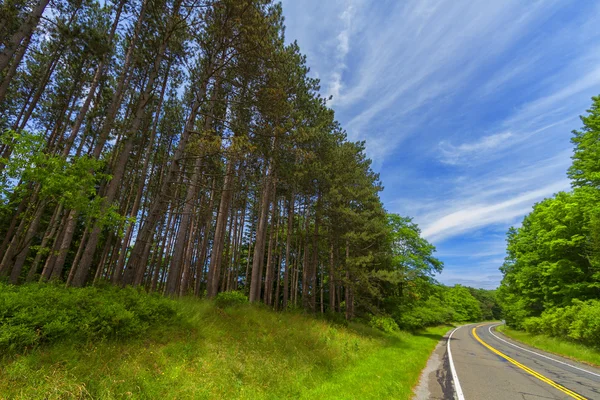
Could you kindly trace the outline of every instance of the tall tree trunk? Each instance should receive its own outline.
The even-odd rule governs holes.
[[[309,200],[307,196],[305,205],[304,238],[305,236],[304,245],[304,255],[302,277],[302,305],[305,310],[309,309],[310,305],[309,292],[309,281],[311,274],[310,270],[309,255],[310,254],[309,249],[310,245],[309,236],[309,213],[308,208]]]
[[[208,247],[210,232],[209,224],[212,219],[212,215],[216,193],[216,179],[213,177],[211,185],[211,192],[202,230],[203,235],[200,253],[197,264],[196,271],[196,281],[194,293],[195,296],[200,296],[201,285],[204,278],[204,268]]]
[[[227,164],[223,187],[216,224],[212,250],[210,260],[207,287],[207,298],[214,298],[218,292],[218,285],[220,274],[225,236],[225,232],[228,216],[229,205],[234,179],[234,161],[232,158]]]
[[[272,205],[271,220],[268,246],[267,253],[267,259],[265,279],[264,300],[265,304],[272,305],[273,283],[273,248],[277,231],[275,226],[279,223],[276,221],[278,212],[277,207],[277,200],[273,199]]]
[[[319,231],[320,217],[321,195],[320,190],[317,194],[317,199],[315,217],[315,221],[313,237],[312,249],[313,253],[312,254],[313,258],[310,270],[309,280],[309,284],[311,288],[310,295],[310,307],[311,311],[316,312],[317,279],[318,261],[319,252],[318,245]]]
[[[257,229],[255,245],[252,266],[252,272],[250,286],[250,291],[249,302],[255,302],[260,301],[261,287],[262,283],[261,280],[262,271],[264,263],[264,256],[266,235],[268,220],[270,190],[271,188],[269,167],[265,165],[265,172],[263,180],[262,192]]]
[[[165,39],[160,47],[148,80],[146,83],[144,91],[141,95],[136,109],[133,116],[133,122],[125,137],[125,142],[122,149],[119,153],[113,172],[113,176],[107,187],[103,202],[102,213],[106,212],[113,201],[121,184],[129,157],[142,122],[146,114],[146,107],[150,99],[154,86],[155,81],[158,76],[161,62],[166,50],[167,44]],[[84,285],[86,280],[101,232],[103,226],[96,220],[82,256],[81,262],[73,279],[73,286],[80,287]]]
[[[145,221],[142,225],[139,231],[126,268],[132,272],[144,267],[146,260],[142,259],[145,247],[150,240],[157,223],[163,217],[168,202],[171,183],[176,181],[176,178],[180,169],[180,163],[183,158],[184,152],[191,134],[194,130],[195,121],[200,106],[204,98],[205,92],[201,97],[195,101],[191,108],[190,114],[176,149],[171,159],[172,159],[165,177],[162,182],[158,193],[149,210]],[[208,79],[204,81],[203,89],[206,91]]]
[[[193,211],[195,202],[198,196],[198,188],[200,185],[202,174],[201,170],[204,164],[204,160],[202,156],[197,156],[195,161],[193,173],[187,190],[181,220],[180,229],[175,244],[173,257],[170,268],[166,286],[166,293],[169,295],[174,295],[178,284],[181,279],[181,266],[183,255],[183,249],[185,245],[190,223],[193,218]],[[212,97],[212,105],[204,122],[204,132],[209,132],[213,124],[214,106],[220,95],[219,90],[219,79],[217,79]],[[216,279],[216,283],[215,296],[218,289],[218,280],[219,276],[217,274]],[[208,291],[211,291],[211,280],[209,271],[209,284]],[[226,209],[223,213],[227,214]],[[227,192],[224,196],[228,196]],[[213,261],[211,256],[211,263]]]
[[[329,312],[334,313],[335,311],[335,290],[336,284],[335,274],[334,251],[334,242],[332,237],[330,246],[329,269]]]
[[[30,199],[25,196],[21,202],[20,202],[18,207],[12,219],[8,229],[4,234],[4,238],[0,246],[0,255],[6,255],[5,251],[7,248],[15,232],[15,228],[17,228],[17,223],[20,219],[22,222],[22,214],[25,210],[28,203]]]
[[[191,266],[191,260],[192,250],[194,246],[194,241],[196,228],[196,224],[197,218],[192,219],[189,236],[187,243],[183,265],[183,271],[182,276],[180,282],[179,292],[179,296],[183,296],[187,293],[188,283]]]
[[[19,28],[5,45],[4,50],[0,54],[0,74],[7,68],[14,54],[24,39],[30,37],[37,26],[42,15],[47,5],[49,4],[50,0],[41,0],[34,8]]]
[[[31,36],[27,36],[19,48],[19,49],[7,73],[3,78],[2,82],[0,85],[0,104],[3,102],[9,87],[12,79],[16,73],[19,65],[28,47],[30,42]]]
[[[147,4],[147,0],[142,0],[141,7],[136,23],[133,34],[129,42],[129,46],[125,58],[118,81],[116,90],[112,98],[103,126],[93,150],[92,155],[95,159],[99,159],[105,144],[111,131],[124,95],[125,89],[128,85],[129,71],[130,66],[133,59],[133,54],[136,47],[145,14]]]
[[[37,253],[28,273],[26,281],[31,282],[36,274],[43,255],[43,251],[47,246],[49,241],[56,233],[58,227],[58,223],[63,209],[62,204],[59,204],[55,209],[41,243],[40,249]]]
[[[79,214],[76,210],[71,210],[67,215],[67,219],[63,235],[54,264],[50,278],[50,280],[57,280],[61,278],[65,262],[71,245]]]
[[[293,192],[290,196],[288,207],[287,232],[286,242],[285,259],[284,281],[283,286],[283,309],[287,308],[289,296],[289,285],[290,263],[290,251],[292,232],[293,228],[294,208],[294,196]]]
[[[350,250],[348,242],[346,242],[346,280],[345,291],[346,297],[345,295],[346,309],[346,319],[351,320],[354,315],[354,303],[353,290],[352,286],[350,269],[348,264],[350,255]]]
[[[31,243],[37,233],[41,218],[45,208],[45,203],[43,200],[39,205],[28,228],[24,239],[21,245],[21,249],[17,255],[12,270],[9,281],[12,284],[17,284],[24,264],[27,256],[29,253]]]

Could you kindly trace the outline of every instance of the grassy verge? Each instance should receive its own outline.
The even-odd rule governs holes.
[[[359,324],[336,325],[298,313],[275,313],[264,308],[245,305],[220,309],[212,302],[184,299],[174,302],[178,318],[150,324],[142,336],[109,335],[101,338],[70,340],[66,337],[0,358],[0,398],[29,399],[59,399],[82,398],[105,399],[131,398],[194,399],[280,399],[284,398],[361,399],[409,398],[430,353],[448,328],[433,328],[415,335],[405,333],[385,334]]]
[[[549,336],[540,334],[533,334],[523,331],[515,330],[503,325],[496,328],[501,332],[511,338],[536,348],[555,354],[592,365],[600,367],[600,349],[594,348],[559,338]]]

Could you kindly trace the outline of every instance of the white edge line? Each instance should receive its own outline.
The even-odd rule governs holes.
[[[447,349],[450,367],[454,385],[456,393],[458,400],[465,400],[459,381],[453,361],[450,345],[451,340],[452,336],[460,327],[456,327],[450,334],[447,341]]]
[[[519,346],[501,338],[492,332],[491,328],[500,325],[490,325],[488,329],[489,333],[497,339],[501,341],[519,349],[539,356],[553,361],[560,364],[568,366],[572,368],[595,376],[600,377],[600,374],[595,373],[572,365],[536,352],[530,350]]]

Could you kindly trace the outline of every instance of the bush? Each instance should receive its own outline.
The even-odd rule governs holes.
[[[527,332],[537,334],[545,334],[550,336],[563,337],[567,337],[575,341],[594,346],[598,346],[600,342],[600,300],[589,300],[584,302],[579,300],[573,300],[573,304],[570,306],[551,309],[546,311],[539,317],[532,317],[525,320],[522,325]]]
[[[57,342],[64,339],[75,342],[82,342],[115,338],[129,338],[143,335],[150,326],[158,322],[176,320],[175,302],[159,295],[153,295],[131,288],[120,289],[113,287],[98,288],[90,287],[79,289],[46,284],[32,284],[20,286],[0,285],[0,354],[6,351],[15,352],[42,344]]]
[[[387,333],[391,333],[395,332],[399,330],[397,323],[395,322],[393,318],[385,316],[373,316],[368,324],[372,327],[380,330]]]
[[[444,304],[443,300],[435,296],[433,296],[415,307],[404,307],[399,309],[394,315],[395,320],[401,328],[412,331],[431,326],[435,326],[449,323],[453,321],[454,317],[454,312],[452,308]]]
[[[246,295],[238,291],[230,291],[228,292],[222,292],[217,295],[215,299],[215,304],[216,302],[217,307],[222,308],[239,306],[248,303],[248,299]]]

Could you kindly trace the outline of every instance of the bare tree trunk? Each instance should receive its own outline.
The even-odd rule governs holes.
[[[23,57],[28,47],[30,42],[31,36],[27,36],[19,48],[19,49],[10,67],[0,86],[0,103],[2,103],[5,97],[9,87],[11,81],[14,76]]]
[[[39,205],[28,228],[23,242],[21,245],[21,250],[17,255],[12,270],[9,281],[12,284],[17,284],[26,258],[29,253],[31,243],[37,232],[43,212],[45,208],[45,203],[43,200]]]
[[[302,305],[304,309],[308,309],[310,305],[309,298],[309,278],[310,274],[309,253],[310,255],[309,248],[309,214],[308,207],[309,201],[307,197],[305,204],[305,210],[304,233],[305,237],[304,244],[304,256],[302,278]]]
[[[278,255],[278,259],[275,265],[277,266],[277,272],[276,287],[274,303],[274,309],[277,310],[279,309],[280,301],[281,268],[283,259],[283,250],[282,248]]]
[[[320,272],[320,311],[322,315],[324,312],[324,275],[323,271],[324,269],[321,265]]]
[[[335,311],[335,290],[336,284],[335,274],[334,251],[334,243],[332,237],[332,241],[330,245],[329,271],[329,311],[333,314]]]
[[[50,63],[49,67],[46,71],[43,78],[40,83],[35,92],[32,99],[21,118],[18,121],[18,129],[24,129],[29,119],[41,97],[56,67],[59,63],[59,61],[62,55],[60,52],[55,59]],[[67,112],[66,107],[61,114],[61,116]],[[73,97],[73,91],[71,91],[71,95],[69,97]],[[67,108],[69,102],[66,102]]]
[[[290,251],[292,232],[293,228],[294,208],[294,196],[292,193],[289,200],[288,209],[287,232],[286,242],[285,261],[284,279],[283,288],[283,309],[287,308],[289,297],[289,285],[290,263]]]
[[[77,220],[78,216],[78,212],[72,209],[67,215],[67,221],[64,229],[64,233],[61,242],[54,264],[51,275],[50,276],[50,280],[55,280],[59,279],[62,275],[63,269],[73,237],[76,227]]]
[[[266,234],[268,221],[269,203],[270,191],[271,187],[269,167],[265,165],[265,172],[263,182],[261,201],[256,237],[255,248],[253,256],[252,271],[249,301],[252,302],[260,301],[261,289],[262,282],[261,281],[262,271],[264,263],[264,257]]]
[[[238,290],[239,284],[239,277],[242,271],[240,263],[241,249],[242,249],[244,228],[245,224],[246,212],[246,201],[244,201],[241,211],[242,211],[241,220],[238,228],[236,250],[234,255],[234,259],[233,263],[235,267],[234,287],[233,290]]]
[[[5,45],[4,50],[0,54],[0,74],[5,70],[10,62],[15,52],[24,39],[30,37],[37,26],[44,11],[50,0],[41,0],[35,7],[20,27]]]
[[[351,320],[354,315],[354,301],[352,288],[351,277],[348,264],[349,256],[349,245],[347,241],[346,246],[346,288],[345,292],[346,296],[345,295],[346,309],[346,319]]]
[[[158,238],[162,237],[162,241],[158,243],[160,243],[160,247],[155,250],[157,254],[153,257],[154,259],[154,269],[151,282],[150,291],[152,292],[156,291],[158,278],[160,269],[162,266],[162,259],[163,261],[165,247],[169,236],[169,231],[172,226],[171,224],[173,216],[173,213],[169,213],[169,216],[166,224],[166,228],[164,238],[162,234],[163,230],[162,224],[158,233]]]
[[[190,232],[185,253],[182,277],[181,276],[179,291],[179,296],[182,296],[186,294],[187,290],[189,274],[190,272],[191,254],[193,247],[195,234],[196,224],[195,226],[196,219],[192,219],[191,223]]]
[[[161,63],[167,47],[166,37],[160,47],[148,80],[146,83],[144,91],[141,95],[136,109],[133,116],[133,121],[131,126],[125,136],[125,142],[123,148],[118,155],[112,178],[108,184],[102,209],[104,213],[113,201],[116,195],[124,175],[127,162],[134,144],[135,139],[142,122],[146,114],[146,107],[149,101],[154,88],[154,84],[158,76]],[[83,254],[81,262],[73,278],[73,286],[80,287],[84,285],[96,248],[101,233],[102,227],[97,220],[93,228]]]
[[[86,224],[83,234],[81,238],[81,242],[74,259],[70,269],[66,283],[66,287],[70,285],[74,276],[74,272],[77,270],[77,266],[83,251],[86,242],[89,234],[89,224]]]
[[[58,226],[58,222],[63,209],[62,203],[55,208],[55,211],[49,223],[48,227],[40,245],[40,249],[37,253],[28,273],[26,282],[30,282],[34,280],[33,279],[38,269],[43,253],[43,249],[45,249],[49,241],[56,233]]]
[[[99,159],[105,144],[108,138],[122,101],[125,89],[129,80],[129,69],[132,61],[134,49],[136,48],[138,39],[144,18],[147,4],[147,0],[143,0],[141,6],[140,12],[138,16],[132,37],[129,42],[129,46],[125,58],[119,79],[117,84],[117,88],[111,102],[98,139],[94,148],[92,154],[95,159]]]
[[[100,261],[96,270],[95,277],[94,275],[93,285],[97,284],[98,280],[100,279],[103,272],[106,266],[106,259],[108,256],[112,243],[114,236],[111,231],[108,237],[105,244]],[[110,274],[110,270],[108,267],[106,272],[105,277],[108,281]]]
[[[194,130],[195,121],[200,107],[204,101],[210,78],[214,73],[212,61],[210,59],[206,68],[203,72],[203,76],[200,80],[199,90],[200,96],[195,99],[191,107],[190,113],[174,153],[166,175],[160,186],[159,192],[148,212],[145,223],[141,227],[138,233],[127,267],[131,270],[137,270],[147,261],[142,259],[144,247],[150,239],[158,221],[163,217],[168,200],[171,182],[174,182],[180,169],[180,163],[183,158],[184,153],[191,134]]]
[[[230,238],[230,249],[227,260],[229,265],[228,270],[228,276],[227,280],[226,291],[234,290],[234,273],[236,273],[236,257],[237,249],[238,229],[239,219],[238,214],[238,210],[232,211],[231,213],[233,221],[233,226],[230,230],[231,235]],[[235,204],[235,199],[232,203]]]
[[[5,256],[5,252],[15,232],[15,228],[17,227],[17,223],[25,210],[26,206],[29,202],[29,198],[25,197],[20,203],[12,219],[9,227],[0,246],[0,254]],[[23,221],[22,217],[20,221]]]
[[[56,236],[51,250],[49,255],[46,260],[40,278],[40,282],[42,282],[50,280],[53,268],[54,268],[56,258],[58,254],[62,241],[65,231],[67,220],[68,222],[69,213],[63,213],[62,217],[58,226],[59,228],[58,232]]]
[[[319,233],[320,215],[321,195],[318,191],[317,198],[315,217],[315,222],[312,247],[313,255],[312,264],[310,269],[309,282],[310,287],[311,285],[310,300],[310,307],[311,311],[316,312],[317,279],[318,259],[319,254],[318,243]]]
[[[228,216],[229,205],[230,201],[234,178],[234,161],[232,158],[227,164],[223,187],[216,224],[212,250],[209,267],[207,287],[207,298],[214,298],[218,292],[218,288],[225,236],[225,232]]]
[[[268,247],[267,254],[267,259],[265,279],[264,300],[265,304],[272,305],[273,285],[273,247],[275,240],[277,229],[276,231],[276,226],[279,222],[276,222],[278,210],[277,209],[277,201],[275,198],[272,203],[271,222]]]
[[[211,220],[214,204],[216,192],[216,180],[217,179],[213,178],[211,186],[211,192],[209,202],[206,213],[206,216],[204,220],[204,224],[202,229],[203,235],[200,254],[199,259],[197,263],[196,274],[196,281],[194,293],[195,297],[200,295],[201,284],[204,277],[204,267],[206,259],[208,248],[208,243],[210,232],[209,224]]]

